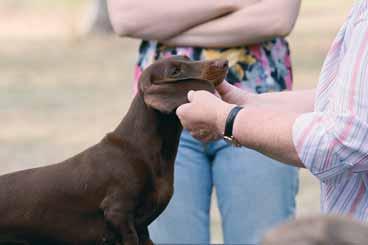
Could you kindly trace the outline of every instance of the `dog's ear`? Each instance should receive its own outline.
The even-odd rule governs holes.
[[[184,80],[182,81],[177,81],[168,83],[156,84],[152,84],[147,87],[141,87],[144,88],[143,94],[145,103],[149,106],[164,113],[171,113],[175,111],[177,107],[183,104],[188,102],[187,97],[187,93],[191,90],[197,91],[198,90],[206,90],[210,92],[214,93],[215,90],[214,85],[207,81],[191,80]]]
[[[138,91],[144,94],[144,91],[146,91],[152,83],[152,78],[150,70],[152,69],[151,66],[149,66],[143,71],[139,78],[138,85]]]

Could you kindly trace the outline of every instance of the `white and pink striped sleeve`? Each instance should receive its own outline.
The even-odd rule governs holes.
[[[327,107],[322,111],[317,111],[299,116],[295,122],[293,128],[293,141],[299,156],[304,165],[315,175],[322,180],[327,180],[339,175],[347,171],[357,172],[362,171],[368,171],[368,19],[363,19],[351,26],[345,34],[344,43],[340,46],[345,49],[343,53],[343,57],[338,57],[334,64],[339,63],[334,84],[330,87],[331,91],[329,98],[316,98],[317,102],[320,99],[328,100]],[[323,82],[324,71],[322,71],[320,82]],[[328,71],[328,66],[323,69]]]

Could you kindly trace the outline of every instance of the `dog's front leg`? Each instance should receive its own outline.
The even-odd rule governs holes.
[[[109,214],[105,216],[108,222],[112,225],[114,230],[120,233],[123,245],[137,245],[139,244],[139,240],[137,232],[135,226],[134,218],[132,213],[125,213],[124,210],[115,209],[114,211],[109,211]]]
[[[136,230],[138,231],[139,243],[141,245],[152,245],[154,244],[150,238],[149,232],[147,227],[145,227],[141,229]]]
[[[116,195],[115,198],[106,198],[103,202],[101,206],[104,212],[104,216],[107,223],[111,225],[113,229],[113,231],[119,233],[123,245],[139,245],[139,240],[137,232],[135,227],[134,208],[134,203],[128,199],[124,201],[124,203],[116,201]]]

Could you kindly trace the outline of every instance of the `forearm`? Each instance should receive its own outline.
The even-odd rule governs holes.
[[[250,96],[246,104],[257,105],[276,105],[286,111],[300,112],[301,113],[311,112],[314,110],[315,88],[310,90],[290,91],[279,92],[265,93],[258,95]]]
[[[135,38],[150,40],[163,40],[176,35],[194,26],[201,24],[210,20],[229,13],[235,11],[238,7],[240,0],[221,0],[217,1],[209,0],[187,0],[183,1],[167,0],[145,1],[115,0],[108,0],[110,16],[115,31],[122,36],[129,36]]]
[[[297,112],[285,112],[284,110],[280,110],[278,106],[248,106],[239,112],[238,116],[235,118],[233,133],[234,137],[244,146],[258,151],[275,159],[288,164],[299,167],[305,167],[299,158],[293,143],[292,134],[292,129],[294,121],[301,114]]]
[[[282,0],[278,1],[270,0],[265,0],[243,8],[233,13],[211,21],[202,24],[194,27],[170,39],[164,41],[165,44],[171,46],[183,46],[214,47],[231,47],[252,44],[271,39],[278,36],[287,36],[292,29],[295,23],[299,10],[300,4],[300,0]]]
[[[242,105],[246,106],[251,105],[276,105],[286,111],[303,112],[301,113],[313,111],[314,107],[315,94],[315,90],[285,91],[281,92],[277,92],[258,94],[248,92],[230,84],[225,81],[216,87],[223,101],[232,104]]]

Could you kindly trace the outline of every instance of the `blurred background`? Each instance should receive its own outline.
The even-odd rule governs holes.
[[[137,58],[138,41],[132,39],[120,38],[111,33],[111,27],[106,15],[105,0],[61,0],[57,1],[37,0],[0,0],[0,7],[0,174],[27,168],[45,165],[63,160],[79,152],[98,141],[116,126],[125,114],[132,98],[132,87],[133,67]],[[301,13],[293,33],[289,38],[294,66],[295,89],[313,88],[317,82],[323,60],[336,33],[346,17],[354,0],[303,0]],[[301,180],[297,206],[297,216],[303,216],[319,212],[319,184],[306,170],[300,170]],[[216,205],[212,205],[212,243],[222,243],[221,224]]]

